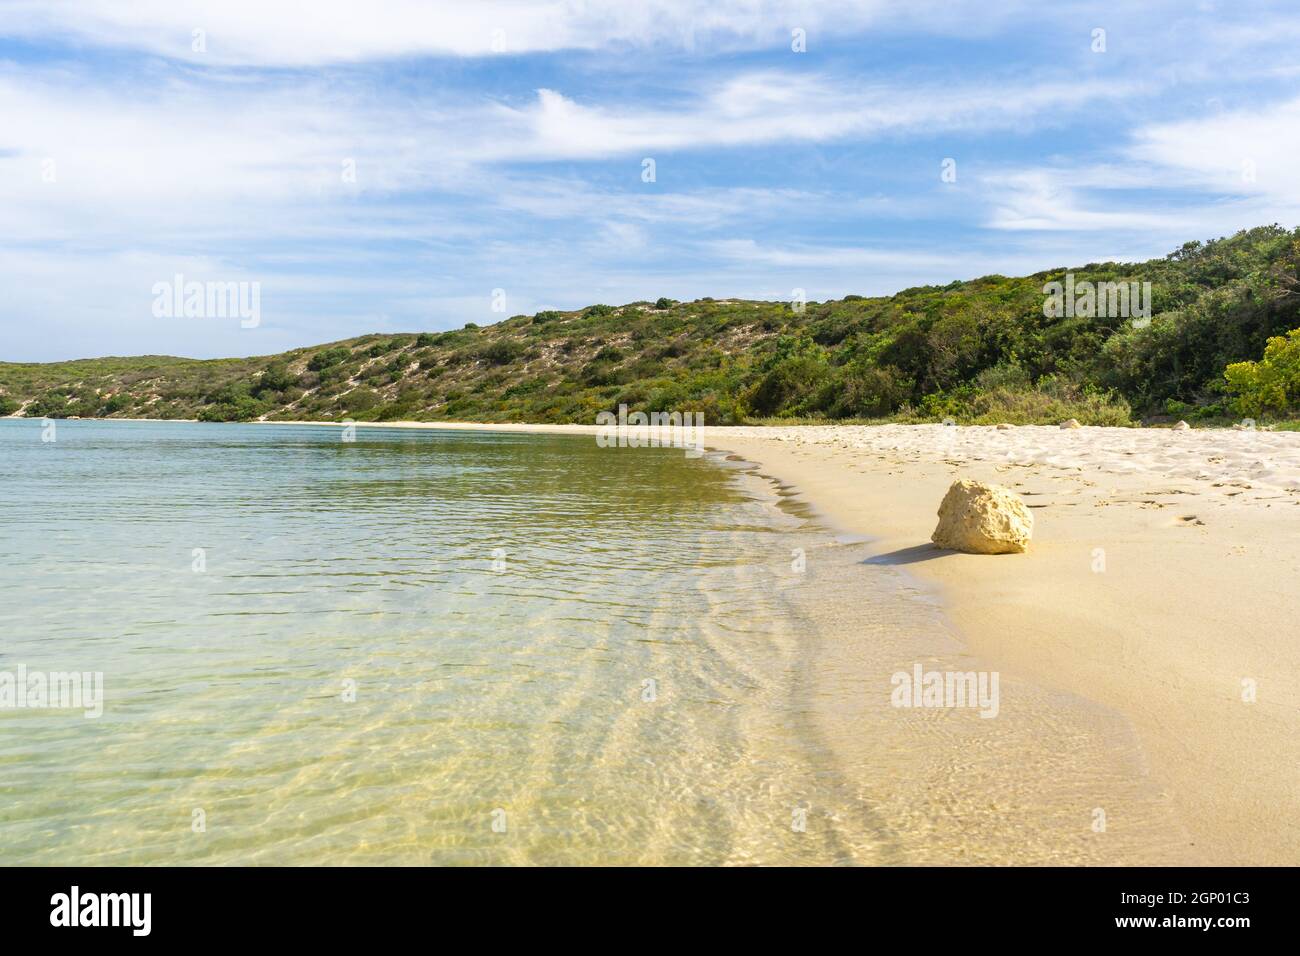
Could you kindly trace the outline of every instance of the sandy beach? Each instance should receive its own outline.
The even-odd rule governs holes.
[[[1189,863],[1295,865],[1300,857],[1300,727],[1300,646],[1295,621],[1295,583],[1300,561],[1300,434],[1256,431],[1020,427],[840,426],[741,430],[709,439],[756,461],[807,496],[833,523],[870,536],[877,554],[936,587],[963,641],[981,657],[1040,686],[1060,689],[1109,707],[1131,722],[1154,784],[1165,793],[1190,837]],[[937,551],[929,543],[937,504],[957,476],[997,482],[1021,494],[1036,516],[1033,545],[1025,555],[979,556]]]
[[[1009,428],[888,425],[706,428],[705,444],[740,455],[807,501],[830,525],[868,538],[874,561],[900,568],[934,592],[968,651],[1013,679],[1095,703],[1125,721],[1134,734],[1140,765],[1187,840],[1172,862],[1236,865],[1300,863],[1300,686],[1300,642],[1295,621],[1295,584],[1300,568],[1300,433],[1264,431],[1022,427]],[[997,482],[1017,492],[1034,512],[1036,532],[1027,555],[978,556],[936,550],[929,542],[939,501],[957,477]],[[591,433],[594,426],[473,425],[454,423],[434,427]],[[834,616],[850,632],[856,615],[850,590]],[[853,738],[852,708],[840,708],[844,726],[828,729],[829,737]]]

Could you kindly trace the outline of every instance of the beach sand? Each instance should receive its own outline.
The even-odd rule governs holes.
[[[906,853],[907,862],[1157,862],[1238,865],[1300,865],[1300,501],[1300,433],[1263,431],[1021,427],[837,426],[704,428],[705,444],[739,455],[810,503],[831,526],[867,537],[868,563],[896,568],[936,594],[968,658],[1001,672],[1005,696],[1033,702],[1031,720],[1011,715],[1000,732],[967,723],[945,740],[915,738],[912,764],[946,763],[943,784],[926,790],[924,769],[883,798],[878,788],[868,800],[914,803],[893,813],[923,812],[917,828],[934,830],[939,854]],[[864,680],[847,681],[871,609],[854,603],[853,577],[869,567],[834,569],[836,598],[815,609],[821,631],[817,652],[833,685],[817,704],[822,735],[863,777],[882,772],[865,740],[891,729],[880,710],[863,701]],[[936,550],[929,542],[939,501],[958,477],[1000,482],[1022,496],[1035,515],[1034,539],[1027,555],[976,556]],[[1086,825],[1088,777],[1129,774],[1137,790],[1102,780],[1094,803],[1108,812],[1109,853]],[[1057,844],[1032,851],[1044,828],[1079,827],[1082,851],[1061,853]],[[409,424],[395,427],[489,428],[494,430],[593,433],[595,426],[492,426]],[[890,745],[905,752],[914,745],[905,735]],[[1114,750],[1107,764],[1097,744]]]
[[[1151,777],[1190,836],[1188,862],[1231,865],[1300,863],[1300,574],[1300,434],[1262,431],[1020,427],[830,426],[824,427],[712,430],[708,440],[754,461],[804,495],[834,524],[869,535],[879,560],[899,565],[938,588],[950,620],[973,653],[1011,675],[1096,702],[1129,720]],[[929,544],[938,502],[957,476],[998,482],[1021,494],[1035,516],[1035,535],[1028,555],[983,556],[938,551]],[[1242,698],[1251,681],[1255,702]]]

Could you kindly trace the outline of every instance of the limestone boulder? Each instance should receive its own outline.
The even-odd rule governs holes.
[[[931,539],[937,547],[977,554],[1021,553],[1027,550],[1033,528],[1033,515],[1016,494],[1003,486],[969,480],[958,480],[951,485],[938,510],[939,522]]]

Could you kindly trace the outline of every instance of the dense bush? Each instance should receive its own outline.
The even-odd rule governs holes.
[[[1236,395],[1236,408],[1245,415],[1258,415],[1268,412],[1283,414],[1294,414],[1300,411],[1300,328],[1290,331],[1287,335],[1269,338],[1261,361],[1248,361],[1229,365],[1224,373],[1229,390]]]

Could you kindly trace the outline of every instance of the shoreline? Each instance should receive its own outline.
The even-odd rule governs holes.
[[[1167,798],[1190,837],[1191,862],[1212,865],[1296,864],[1300,859],[1300,836],[1285,823],[1300,813],[1300,644],[1293,636],[1292,584],[1300,564],[1300,436],[1231,432],[1181,432],[1094,428],[1069,431],[1043,427],[831,426],[815,431],[780,428],[708,440],[752,461],[806,499],[835,527],[866,536],[872,562],[900,568],[933,590],[970,653],[1036,685],[1081,697],[1122,715],[1133,728],[1151,782]],[[1037,519],[1033,543],[1026,555],[980,556],[935,550],[928,542],[939,500],[956,477],[995,481],[1021,494]],[[1254,681],[1256,701],[1243,701],[1245,680]],[[1256,477],[1244,481],[1232,466],[1249,468]]]
[[[744,459],[809,505],[831,527],[859,537],[872,563],[898,569],[936,596],[966,650],[1013,680],[1093,703],[1128,722],[1140,758],[1136,772],[1172,809],[1173,823],[1188,834],[1187,862],[1210,865],[1295,865],[1300,862],[1300,832],[1288,824],[1300,814],[1300,641],[1294,633],[1294,583],[1300,569],[1300,432],[1158,429],[893,425],[703,426],[703,445]],[[1020,494],[1035,516],[1034,538],[1027,555],[977,556],[937,550],[929,543],[939,500],[957,477],[994,481]],[[422,422],[357,423],[359,427],[596,435],[601,426]],[[833,625],[849,644],[865,610],[854,605],[849,575]],[[341,427],[339,422],[258,422]],[[1116,811],[1110,821],[1116,834],[1125,823]],[[1086,832],[1088,807],[1078,808]]]
[[[1131,726],[1149,785],[1165,797],[1189,839],[1189,862],[1210,865],[1300,864],[1300,832],[1286,823],[1300,815],[1300,641],[1294,637],[1292,589],[1300,567],[1300,434],[1290,432],[1027,426],[800,426],[703,427],[704,446],[743,457],[807,502],[830,526],[864,538],[872,561],[902,569],[933,592],[970,653],[1038,687],[1083,698],[1120,715]],[[942,495],[958,476],[1011,486],[1033,510],[1037,526],[1028,555],[978,556],[936,550],[929,541]],[[387,427],[595,435],[599,426],[447,423],[381,423]]]

